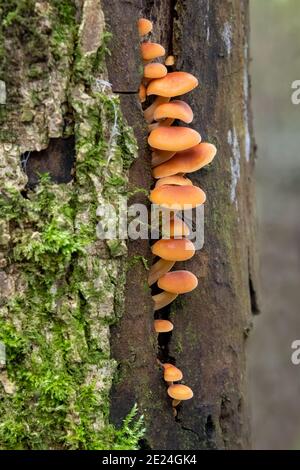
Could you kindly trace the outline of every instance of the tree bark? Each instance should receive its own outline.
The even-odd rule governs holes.
[[[255,238],[255,199],[253,174],[255,155],[251,117],[249,74],[249,24],[248,1],[171,0],[159,1],[122,2],[122,22],[118,16],[119,2],[104,1],[106,19],[114,35],[121,37],[125,44],[131,44],[130,56],[125,55],[117,40],[111,57],[110,78],[117,90],[122,92],[123,111],[136,131],[141,152],[130,173],[130,179],[149,188],[149,153],[144,148],[146,134],[141,131],[143,117],[128,94],[137,89],[136,71],[139,65],[136,34],[130,26],[132,18],[143,15],[154,22],[152,38],[166,48],[167,54],[174,54],[176,59],[175,70],[185,70],[199,78],[200,87],[184,97],[193,109],[195,117],[192,126],[201,133],[203,141],[213,142],[219,150],[212,166],[190,175],[193,182],[205,190],[208,199],[205,208],[205,245],[191,260],[178,266],[193,271],[199,278],[199,288],[186,296],[182,305],[178,302],[164,313],[165,318],[171,318],[175,326],[167,341],[158,343],[151,331],[153,315],[147,294],[143,289],[148,273],[133,268],[127,280],[126,311],[119,324],[112,329],[112,353],[120,363],[120,381],[113,387],[111,417],[117,424],[133,402],[137,402],[145,416],[147,430],[144,445],[154,449],[231,449],[248,448],[250,444],[246,379],[245,348],[252,321],[252,314],[258,313],[259,306]],[[174,362],[184,373],[184,380],[194,389],[194,399],[184,404],[174,419],[159,368],[156,364],[157,355],[164,362]],[[129,249],[149,259],[149,246],[129,241]],[[127,89],[122,88],[124,72],[133,78],[125,78]]]
[[[0,156],[1,207],[0,254],[0,353],[6,346],[6,358],[0,362],[0,382],[2,433],[0,437],[1,448],[105,448],[104,436],[108,425],[108,394],[111,388],[110,420],[118,427],[135,403],[144,415],[146,431],[142,446],[153,449],[229,449],[246,448],[250,445],[246,388],[245,348],[253,313],[258,313],[253,169],[255,155],[252,128],[248,69],[249,59],[249,31],[248,0],[87,0],[41,1],[23,0],[19,2],[4,2],[0,34],[5,46],[1,51],[0,102],[1,115]],[[141,77],[141,64],[136,23],[141,15],[153,21],[153,40],[162,44],[176,59],[175,69],[193,73],[201,85],[186,97],[194,112],[193,128],[200,132],[203,140],[214,143],[219,151],[211,166],[191,175],[191,180],[206,191],[205,220],[205,246],[190,261],[178,265],[194,272],[199,279],[199,288],[162,313],[174,322],[174,331],[163,342],[153,334],[154,313],[144,262],[152,263],[149,240],[110,243],[95,239],[97,215],[108,203],[114,205],[118,197],[137,188],[149,191],[152,184],[147,134],[137,93]],[[176,363],[184,372],[184,379],[194,390],[194,398],[178,408],[178,415],[175,419],[156,358]],[[129,202],[149,203],[144,191],[134,192]],[[111,54],[105,56],[106,42],[105,29],[112,33]],[[138,159],[130,130],[122,118],[121,111],[134,132],[139,148]],[[39,187],[39,172],[48,172],[52,180]],[[117,368],[117,377],[111,390],[112,377]],[[115,94],[120,96],[120,108]]]

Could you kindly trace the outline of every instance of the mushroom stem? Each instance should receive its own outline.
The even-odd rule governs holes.
[[[152,158],[151,163],[152,167],[155,167],[169,160],[174,156],[176,152],[166,151],[156,150],[152,152]]]
[[[154,119],[154,117],[153,116],[156,109],[160,104],[166,103],[170,101],[170,98],[164,97],[160,97],[158,96],[154,101],[144,112],[144,117],[146,122],[150,124]]]
[[[148,279],[148,285],[150,286],[154,284],[159,278],[171,270],[175,263],[175,261],[169,261],[162,259],[160,259],[155,263],[151,266]]]
[[[165,307],[171,303],[177,298],[178,294],[174,294],[164,291],[159,294],[152,296],[152,298],[154,302],[154,311],[160,310],[161,309]]]
[[[144,103],[146,100],[146,89],[145,85],[141,83],[140,87],[139,88],[139,98],[141,103]]]
[[[171,118],[167,118],[155,123],[148,125],[148,128],[149,132],[150,132],[156,128],[158,127],[165,126],[167,127],[172,125],[174,121],[175,120]]]
[[[178,400],[174,399],[173,398],[172,403],[173,408],[177,407],[181,402],[181,400]]]

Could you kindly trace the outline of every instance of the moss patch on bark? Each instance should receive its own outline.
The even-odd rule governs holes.
[[[108,84],[103,60],[108,41],[100,1],[84,1],[82,12],[78,12],[72,0],[41,2],[24,1],[18,2],[3,2],[1,32],[4,43],[0,56],[2,66],[0,79],[5,81],[8,92],[6,105],[1,105],[3,123],[0,141],[0,343],[6,354],[0,365],[0,449],[135,449],[143,431],[141,419],[135,420],[136,408],[129,415],[119,431],[108,423],[109,393],[116,365],[110,354],[109,338],[111,326],[122,313],[126,246],[120,242],[118,249],[113,249],[96,236],[97,211],[127,192],[127,170],[136,155],[136,145],[132,131],[123,120],[117,96],[113,95]],[[63,137],[74,134],[76,143],[76,159],[73,182],[56,185],[47,174],[41,175],[39,186],[34,189],[26,188],[27,178],[20,165],[20,156],[26,152],[47,149],[50,137]],[[7,56],[8,49],[19,49],[17,61]],[[87,33],[93,19],[93,38]],[[33,50],[41,55],[31,55]]]

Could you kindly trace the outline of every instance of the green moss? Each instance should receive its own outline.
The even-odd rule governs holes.
[[[93,56],[84,56],[78,48],[74,1],[51,0],[48,14],[53,26],[50,41],[53,56],[58,65],[76,50],[68,107],[73,113],[76,142],[76,169],[74,182],[57,186],[45,175],[41,175],[39,184],[35,190],[26,190],[26,197],[17,189],[5,186],[6,181],[1,181],[0,212],[5,225],[9,228],[10,238],[2,237],[6,244],[7,254],[7,274],[13,282],[13,289],[0,305],[0,341],[6,345],[6,372],[16,391],[9,395],[0,385],[0,449],[136,449],[143,432],[142,418],[135,419],[136,407],[126,418],[120,430],[109,424],[109,392],[116,364],[110,357],[109,344],[109,326],[118,320],[123,311],[126,264],[122,259],[126,246],[118,240],[110,244],[111,259],[107,259],[107,251],[103,259],[96,235],[97,207],[110,203],[115,204],[119,196],[128,194],[127,171],[136,155],[137,146],[132,131],[123,120],[118,97],[97,88],[96,75],[101,69],[109,35],[105,34],[101,46]],[[25,30],[27,40],[23,47],[34,52],[28,56],[27,79],[43,78],[43,72],[29,61],[42,60],[49,38],[39,32],[39,19],[34,7],[36,2],[25,0],[13,1],[1,4],[3,18],[0,29],[17,44]],[[28,88],[32,107],[39,107],[45,96]],[[2,69],[8,79],[14,70],[11,65]],[[18,89],[18,83],[11,79],[11,93]],[[2,56],[2,66],[10,59],[5,51]],[[25,116],[26,121],[30,127],[29,117]],[[9,117],[11,109],[6,108]]]
[[[83,80],[90,84],[93,80],[94,76],[104,71],[104,59],[106,54],[110,54],[109,43],[112,37],[111,33],[105,31],[101,39],[101,44],[96,52],[87,56],[84,55],[78,46],[75,52],[75,58],[76,56],[74,71],[75,78],[78,80]]]

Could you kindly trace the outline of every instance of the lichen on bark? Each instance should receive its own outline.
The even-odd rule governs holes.
[[[116,321],[122,311],[126,246],[121,242],[113,249],[96,236],[97,211],[127,191],[127,173],[131,162],[136,156],[136,144],[131,130],[123,120],[117,96],[113,94],[107,81],[104,56],[108,42],[100,0],[85,0],[80,10],[79,3],[70,0],[37,2],[23,0],[2,3],[1,36],[5,43],[0,52],[1,63],[0,78],[5,84],[7,92],[6,104],[1,105],[0,166],[0,340],[6,351],[6,361],[0,365],[0,448],[5,449],[48,449],[59,448],[82,449],[134,448],[140,435],[140,421],[130,429],[131,414],[122,431],[117,431],[108,423],[109,393],[116,365],[110,354],[110,325]],[[49,175],[41,175],[39,184],[32,190],[27,185],[26,158],[21,168],[20,157],[25,155],[30,159],[30,152],[47,149],[51,138],[63,138],[75,135],[75,164],[72,182],[58,185]],[[94,34],[89,34],[92,21]]]

